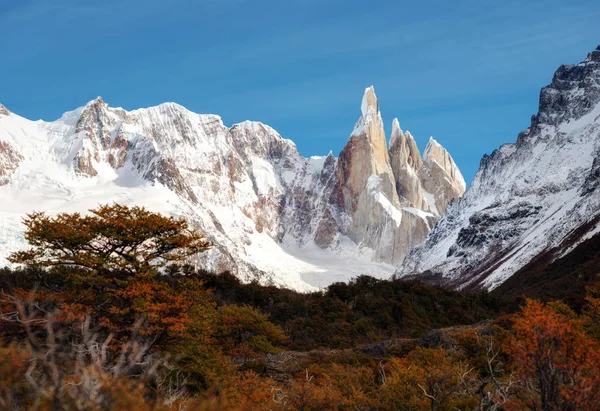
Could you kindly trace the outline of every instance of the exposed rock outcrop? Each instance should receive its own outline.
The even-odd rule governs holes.
[[[420,153],[418,149],[415,141],[410,132],[405,133],[401,130],[398,119],[394,119],[392,125],[392,130],[389,153],[391,165],[395,178],[396,190],[401,202],[408,206],[426,210],[427,206],[424,202],[424,195],[419,172],[423,165]]]
[[[98,175],[97,167],[99,163],[107,162],[116,169],[124,164],[127,143],[122,134],[122,130],[118,123],[123,120],[118,118],[116,113],[122,114],[115,110],[109,110],[108,106],[100,96],[85,106],[76,125],[77,140],[78,148],[74,157],[75,171],[80,174],[91,177]]]
[[[0,116],[9,116],[10,114],[9,110],[4,106],[5,105],[0,104]]]
[[[420,170],[420,177],[424,191],[433,195],[433,200],[436,204],[429,204],[433,212],[439,215],[443,215],[450,201],[460,198],[466,190],[466,185],[463,177],[452,158],[447,151],[432,138],[430,138],[423,157],[423,166]]]
[[[392,126],[392,133],[389,152],[391,165],[395,178],[396,188],[400,202],[404,205],[426,211],[438,217],[444,214],[449,202],[460,198],[466,189],[464,178],[448,152],[431,137],[422,159],[419,152],[416,143],[410,132],[404,133],[400,128],[398,120],[394,119]]]
[[[23,160],[23,156],[18,152],[8,143],[0,140],[0,186],[8,183],[10,175],[13,174]]]

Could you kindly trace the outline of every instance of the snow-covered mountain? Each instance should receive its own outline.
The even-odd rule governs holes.
[[[542,89],[538,112],[532,119],[530,127],[520,133],[515,144],[505,144],[491,154],[483,157],[480,167],[469,189],[460,200],[452,204],[425,242],[413,249],[396,272],[397,277],[414,277],[459,288],[495,288],[537,256],[551,252],[555,260],[566,254],[583,241],[600,232],[600,91],[600,46],[581,63],[574,65],[563,65],[556,71],[550,85]]]
[[[387,277],[413,246],[422,241],[451,200],[459,197],[465,190],[464,180],[448,153],[432,139],[422,160],[410,133],[403,133],[395,119],[389,153],[375,93],[372,87],[365,90],[360,118],[339,158],[332,156],[303,158],[292,141],[283,138],[269,126],[256,122],[244,122],[227,128],[217,115],[199,115],[173,103],[132,111],[109,107],[100,97],[52,122],[27,120],[0,107],[0,266],[9,253],[26,246],[22,234],[21,217],[34,210],[51,213],[82,211],[113,201],[128,205],[141,205],[160,212],[185,217],[205,233],[215,246],[213,250],[201,256],[197,262],[216,271],[229,270],[245,281],[256,280],[302,290],[309,290],[364,273]]]

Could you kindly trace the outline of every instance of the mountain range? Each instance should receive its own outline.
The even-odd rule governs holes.
[[[389,149],[374,89],[370,86],[364,93],[359,120],[339,156],[302,157],[293,143],[265,124],[249,121],[226,127],[219,116],[196,114],[173,102],[133,111],[109,107],[100,97],[52,122],[26,120],[0,105],[0,266],[11,252],[26,247],[21,220],[28,212],[83,212],[100,204],[115,202],[127,205],[137,205],[187,219],[214,244],[213,249],[190,262],[218,272],[229,270],[244,281],[256,281],[308,291],[364,273],[388,278],[411,248],[422,242],[450,203],[461,196],[465,189],[464,179],[448,152],[431,138],[422,157],[411,134],[401,130],[397,119],[393,120]]]
[[[27,120],[0,106],[0,266],[10,252],[26,247],[21,219],[28,211],[79,212],[110,202],[141,206],[190,220],[214,245],[213,249],[190,262],[218,272],[228,270],[241,279],[309,291],[362,274],[419,280],[460,289],[519,290],[521,285],[550,276],[557,280],[556,268],[588,256],[600,233],[600,46],[578,64],[561,66],[540,94],[539,111],[514,143],[505,144],[483,159],[469,190],[450,154],[432,138],[422,156],[411,134],[402,130],[397,119],[393,119],[388,140],[373,87],[364,91],[360,116],[341,154],[304,158],[293,143],[265,124],[249,121],[227,127],[217,115],[199,115],[173,103],[131,111],[109,107],[100,97],[52,122]]]

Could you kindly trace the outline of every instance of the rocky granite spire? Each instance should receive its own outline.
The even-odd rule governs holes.
[[[389,153],[386,147],[386,139],[376,96],[373,87],[365,89],[361,107],[361,116],[340,155],[336,166],[335,179],[328,190],[329,201],[316,232],[315,242],[322,247],[335,247],[335,240],[342,234],[363,247],[374,250],[376,260],[386,262],[401,261],[411,248],[422,241],[435,223],[438,215],[437,205],[429,206],[423,186],[423,176],[427,179],[427,187],[439,181],[446,184],[444,169],[432,176],[427,172],[422,172],[424,165],[415,142],[410,133],[403,133],[397,120],[393,122]],[[442,213],[448,201],[458,196],[452,191],[452,197],[440,202],[439,209]],[[433,187],[441,199],[450,189]],[[449,166],[450,173],[457,178],[461,174]]]
[[[423,162],[423,166],[420,171],[420,175],[423,187],[425,191],[433,195],[437,212],[440,215],[444,213],[450,201],[460,198],[466,190],[466,183],[461,173],[449,153],[434,139],[431,137],[424,153]],[[431,208],[435,205],[430,204]]]
[[[381,176],[384,190],[390,201],[397,201],[397,196],[393,187],[393,175],[390,167],[386,144],[386,138],[382,119],[379,111],[377,98],[373,86],[366,88],[362,101],[361,108],[362,115],[359,119],[346,145],[340,154],[337,173],[340,180],[345,182],[345,187],[351,195],[355,196],[364,191],[367,180],[373,175]]]
[[[391,165],[395,178],[396,189],[401,202],[411,207],[415,207],[420,209],[424,207],[424,198],[423,191],[419,175],[419,171],[423,165],[421,157],[415,141],[409,131],[405,133],[401,130],[397,117],[392,124],[392,132],[389,153]]]

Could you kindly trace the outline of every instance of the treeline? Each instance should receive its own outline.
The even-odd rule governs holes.
[[[528,301],[514,314],[515,301],[503,301],[483,293],[462,293],[411,282],[377,280],[364,275],[346,284],[334,284],[322,292],[306,294],[255,284],[242,284],[230,274],[217,275],[180,264],[187,256],[207,250],[210,245],[184,221],[165,217],[144,209],[114,205],[91,210],[90,215],[62,214],[51,218],[39,212],[24,220],[31,249],[11,255],[10,259],[24,268],[0,271],[0,409],[182,409],[365,410],[544,409],[598,409],[600,398],[600,286],[591,286],[583,313],[576,313],[563,303]]]
[[[358,277],[346,283],[336,283],[329,286],[324,291],[304,294],[272,286],[262,286],[257,283],[243,284],[234,276],[228,273],[216,274],[205,271],[196,271],[183,267],[176,271],[198,276],[205,286],[210,289],[218,304],[247,304],[269,315],[270,320],[280,326],[290,338],[289,350],[310,350],[320,348],[347,348],[376,341],[404,337],[419,338],[428,330],[462,324],[472,324],[499,316],[514,305],[514,300],[503,300],[484,292],[466,293],[426,285],[416,281],[380,280],[366,275]]]

